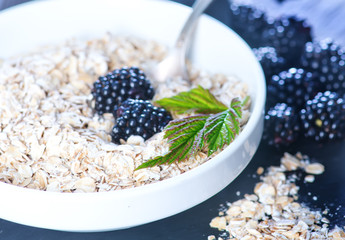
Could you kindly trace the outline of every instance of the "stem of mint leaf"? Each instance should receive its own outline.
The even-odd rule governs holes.
[[[242,106],[246,106],[250,99],[250,96],[246,96],[242,103]]]

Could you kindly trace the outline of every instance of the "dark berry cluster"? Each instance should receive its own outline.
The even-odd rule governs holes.
[[[126,99],[117,109],[114,113],[116,119],[116,123],[112,130],[111,134],[113,142],[120,143],[120,139],[126,140],[132,135],[137,135],[142,136],[145,140],[149,138],[155,134],[163,130],[163,129],[172,119],[171,115],[164,109],[154,106],[147,100],[142,100]]]
[[[258,9],[245,5],[239,5],[233,2],[230,6],[230,27],[235,31],[243,38],[253,47],[258,47],[263,45],[261,38],[257,37],[267,28],[268,24],[266,20],[266,16],[265,13]]]
[[[150,82],[146,77],[143,71],[136,67],[123,67],[98,78],[98,80],[94,82],[92,92],[95,102],[95,109],[98,115],[102,115],[105,113],[112,113],[115,119],[115,124],[111,133],[112,141],[116,143],[120,143],[120,139],[127,140],[130,136],[135,135],[141,136],[146,140],[163,129],[172,119],[171,115],[164,109],[153,106],[150,102],[154,95],[154,90]]]
[[[306,101],[313,97],[316,93],[318,88],[317,81],[314,75],[310,72],[308,72],[301,68],[291,68],[285,71],[282,71],[276,75],[273,75],[269,82],[267,86],[267,93],[269,97],[267,99],[267,105],[272,106],[276,103],[284,102],[293,107],[297,109],[301,109],[305,104]]]
[[[95,100],[95,109],[99,115],[103,115],[103,113],[111,113],[114,107],[120,104],[128,98],[149,100],[153,98],[154,94],[154,90],[150,82],[146,77],[143,71],[136,67],[122,67],[124,68],[113,70],[115,71],[110,72],[104,76],[99,77],[99,79],[93,84],[93,88],[92,93]]]
[[[311,72],[317,73],[321,87],[327,91],[332,91],[337,93],[341,96],[345,96],[345,53],[344,49],[334,42],[329,39],[327,39],[317,42],[308,42],[305,46],[302,56],[301,61],[301,66],[307,70]]]
[[[269,47],[274,48],[278,58],[280,57],[284,58],[284,68],[292,67],[296,67],[296,60],[298,61],[304,48],[305,43],[312,41],[312,37],[311,26],[306,21],[295,16],[282,16],[279,18],[272,18],[267,16],[263,11],[248,5],[239,5],[235,3],[230,3],[230,17],[229,26],[241,36],[252,48]]]
[[[286,59],[280,56],[276,53],[276,49],[272,47],[261,47],[257,48],[253,48],[253,51],[256,57],[259,61],[261,65],[265,75],[266,80],[270,79],[273,75],[282,71],[285,70],[286,64]]]
[[[262,37],[266,46],[270,46],[275,48],[278,55],[284,57],[288,66],[294,66],[296,62],[296,59],[299,59],[306,43],[312,40],[311,31],[311,27],[307,24],[305,20],[300,19],[294,16],[290,16],[288,17],[282,17],[278,19],[273,20],[267,29],[262,33]]]
[[[269,109],[267,114],[265,117],[265,131],[263,135],[263,139],[271,145],[278,147],[282,146],[286,146],[296,141],[299,135],[300,127],[298,115],[296,115],[294,108],[291,107],[284,103],[278,103],[273,107]]]
[[[323,93],[319,93],[312,99],[307,101],[305,108],[301,110],[300,115],[301,115],[302,127],[304,128],[305,136],[309,138],[313,138],[317,141],[338,139],[345,137],[345,103],[344,99],[339,97],[336,93],[327,91]]]
[[[287,146],[302,137],[310,138],[316,141],[327,141],[335,139],[345,138],[345,49],[331,40],[313,41],[312,34],[312,28],[306,21],[295,16],[283,16],[274,19],[267,16],[265,12],[248,5],[239,5],[231,2],[230,11],[230,21],[229,26],[235,30],[241,37],[245,39],[252,48],[264,71],[267,85],[267,95],[265,125],[263,138],[269,145],[280,146]]]

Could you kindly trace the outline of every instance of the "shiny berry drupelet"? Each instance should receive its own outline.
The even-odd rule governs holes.
[[[345,50],[336,43],[329,39],[325,39],[318,42],[308,42],[305,46],[304,52],[302,53],[301,62],[302,67],[312,72],[317,72],[319,76],[319,81],[322,87],[322,91],[330,91],[338,93],[340,96],[344,96],[345,92]]]
[[[336,139],[344,138],[345,134],[345,100],[333,92],[327,91],[323,93],[319,93],[312,99],[307,101],[305,107],[300,112],[300,117],[302,124],[302,128],[304,132],[305,137],[312,138],[317,141],[326,141]]]
[[[116,120],[116,123],[111,132],[112,141],[116,143],[120,143],[120,139],[127,140],[130,136],[134,135],[138,135],[142,137],[146,140],[155,134],[163,130],[163,129],[172,119],[171,114],[164,109],[157,107],[153,105],[147,100],[140,100],[128,99],[119,106],[113,114]]]
[[[98,114],[101,115],[104,113],[111,113],[116,106],[120,104],[128,98],[137,99],[149,100],[153,98],[154,94],[154,90],[150,82],[146,77],[143,71],[136,67],[122,67],[124,68],[113,70],[115,71],[110,72],[104,76],[99,77],[99,79],[93,84],[93,88],[92,93],[95,100],[95,109]]]
[[[276,74],[277,74],[283,70],[287,69],[286,63],[285,59],[277,55],[275,48],[271,47],[262,47],[258,48],[254,48],[253,51],[256,57],[260,63],[263,69],[265,76],[267,85],[272,76]]]
[[[302,69],[290,68],[289,70],[280,72],[279,74],[272,76],[272,77],[267,87],[267,104],[269,107],[274,105],[279,102],[284,102],[298,110],[304,107],[306,101],[314,97],[318,91],[319,87],[316,74],[313,74]]]
[[[300,131],[300,122],[298,116],[295,111],[293,107],[291,107],[284,103],[277,103],[274,107],[270,108],[265,116],[264,123],[264,127],[263,140],[267,142],[270,145],[277,147],[287,146],[294,142],[298,139]]]

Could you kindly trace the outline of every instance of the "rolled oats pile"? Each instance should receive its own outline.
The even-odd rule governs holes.
[[[201,152],[194,158],[177,164],[165,165],[134,171],[134,169],[146,160],[165,153],[168,148],[161,132],[146,141],[137,136],[130,137],[125,144],[117,145],[111,142],[110,132],[115,121],[111,114],[105,114],[101,117],[94,113],[92,106],[93,102],[91,91],[93,83],[98,77],[123,66],[136,66],[147,71],[167,54],[167,48],[155,42],[132,37],[107,35],[102,38],[87,41],[70,40],[61,45],[44,47],[25,55],[3,60],[0,66],[0,181],[23,187],[50,191],[67,192],[99,192],[136,187],[170,178],[196,167],[208,160],[207,154]],[[247,86],[235,77],[218,74],[212,75],[191,67],[191,83],[182,79],[172,79],[160,85],[151,80],[156,92],[155,99],[172,96],[179,92],[188,90],[199,85],[210,90],[218,99],[228,105],[233,97],[244,99],[248,94]],[[246,108],[242,122],[243,126],[250,115]]]
[[[219,237],[218,240],[231,239],[241,239],[245,240],[264,239],[332,239],[338,240],[345,239],[345,234],[344,229],[336,227],[332,230],[329,229],[329,220],[322,215],[326,212],[313,211],[297,202],[299,187],[294,183],[296,179],[296,175],[287,176],[286,172],[301,169],[308,174],[304,180],[308,181],[312,176],[323,173],[324,169],[323,165],[319,163],[310,163],[307,157],[300,154],[292,155],[285,153],[281,160],[281,165],[278,167],[270,167],[266,174],[261,177],[261,182],[257,183],[254,189],[254,194],[245,194],[243,199],[228,204],[228,208],[224,211],[220,211],[218,216],[210,221],[210,226],[226,233],[227,238]],[[217,240],[216,236],[208,236],[208,240]],[[259,168],[257,174],[263,174],[263,169]]]

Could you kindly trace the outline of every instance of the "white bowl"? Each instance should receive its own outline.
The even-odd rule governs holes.
[[[238,176],[252,158],[259,144],[263,126],[263,114],[265,98],[265,83],[262,70],[247,44],[229,28],[211,17],[203,16],[199,22],[193,59],[193,64],[208,71],[236,75],[249,84],[252,101],[251,118],[242,132],[232,144],[211,160],[192,170],[170,179],[136,188],[102,193],[63,193],[49,192],[27,189],[0,182],[0,217],[9,221],[42,228],[71,231],[102,231],[126,228],[158,220],[179,213],[204,201],[220,191]],[[129,34],[148,39],[153,39],[172,46],[181,27],[191,10],[190,8],[173,2],[146,0],[61,0],[57,1],[40,1],[26,4],[4,11],[0,14],[0,59],[27,51],[42,44],[59,43],[72,37],[84,38],[101,37],[108,31],[117,34]]]

